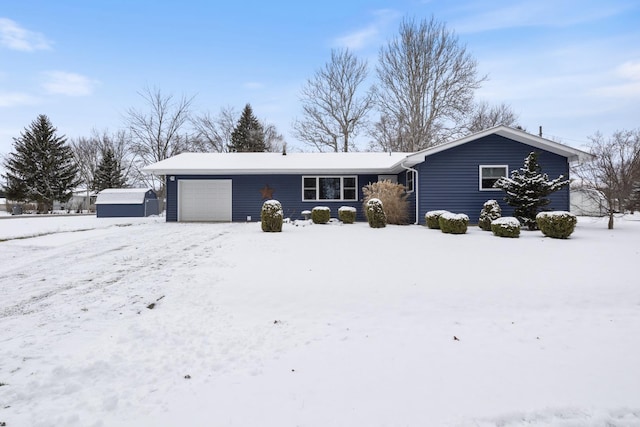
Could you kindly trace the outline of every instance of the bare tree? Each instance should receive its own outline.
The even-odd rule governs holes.
[[[407,127],[401,125],[394,116],[385,114],[380,116],[379,120],[371,124],[368,130],[368,134],[372,139],[369,143],[369,149],[373,151],[382,151],[389,152],[393,151],[402,152],[407,152],[412,150],[407,144],[409,139],[405,133]]]
[[[303,110],[303,119],[294,123],[294,134],[303,141],[322,151],[328,148],[336,152],[341,151],[348,152],[354,145],[353,139],[366,124],[366,117],[372,106],[372,96],[371,92],[358,96],[359,90],[367,76],[367,63],[358,59],[349,49],[331,51],[331,60],[310,79],[306,83],[302,90],[301,99]]]
[[[277,128],[272,124],[268,123],[265,121],[261,121],[263,127],[264,133],[265,147],[265,151],[270,152],[286,152],[286,143],[282,134],[278,132]]]
[[[377,102],[382,116],[391,116],[399,128],[396,134],[404,135],[403,142],[407,151],[415,151],[441,143],[461,133],[464,119],[472,109],[474,92],[486,78],[477,76],[477,63],[460,43],[456,35],[433,18],[416,23],[414,19],[404,19],[400,26],[399,35],[380,50],[377,71],[378,79]]]
[[[87,193],[85,210],[89,208],[88,203],[90,191],[93,186],[95,178],[95,173],[101,160],[102,154],[108,150],[112,151],[115,160],[122,166],[123,178],[127,183],[131,182],[134,163],[134,159],[130,150],[131,145],[129,135],[125,130],[120,130],[112,134],[107,130],[100,131],[93,129],[90,137],[81,137],[71,140],[70,144],[77,164],[79,168],[79,174],[86,189]]]
[[[579,183],[575,188],[586,190],[585,194],[604,199],[609,218],[608,229],[614,229],[614,213],[623,212],[631,203],[631,198],[635,182],[640,181],[640,129],[630,131],[626,130],[616,131],[608,140],[599,132],[590,137],[590,152],[595,158],[591,161],[580,165],[573,170],[574,175],[578,177]]]
[[[148,185],[157,189],[164,195],[164,180],[151,175],[140,174],[140,169],[145,166],[171,157],[189,149],[191,141],[190,130],[186,128],[190,121],[191,105],[194,98],[188,98],[184,96],[178,99],[174,99],[173,95],[164,95],[160,89],[151,89],[147,87],[138,94],[144,99],[150,111],[142,111],[132,108],[127,111],[126,120],[132,136],[131,144],[132,150],[136,157],[136,166],[139,179]]]
[[[517,127],[518,116],[512,109],[510,105],[503,103],[496,105],[490,105],[487,101],[483,101],[476,104],[465,126],[468,133],[476,133],[499,125],[503,125],[513,127]]]
[[[220,111],[215,117],[208,113],[200,116],[196,116],[193,120],[193,125],[195,130],[194,141],[194,147],[197,151],[206,152],[226,152],[228,147],[231,143],[231,135],[239,118],[239,113],[232,107],[228,106],[220,109]]]

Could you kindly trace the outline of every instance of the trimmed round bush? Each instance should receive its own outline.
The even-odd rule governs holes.
[[[331,216],[330,212],[330,208],[325,206],[317,206],[312,209],[311,214],[311,218],[314,224],[325,224],[329,222]]]
[[[552,211],[548,212],[542,212],[536,215],[536,220],[537,226],[545,236],[553,238],[565,239],[569,237],[574,230],[577,223],[577,217],[569,212],[563,211]]]
[[[367,201],[366,206],[366,214],[369,225],[372,228],[381,228],[385,227],[387,222],[385,213],[383,208],[383,204],[381,200],[376,198],[372,198]]]
[[[343,223],[348,224],[352,224],[355,222],[356,216],[356,208],[348,206],[343,206],[338,209],[338,217]]]
[[[495,236],[502,237],[515,238],[519,238],[521,225],[518,219],[514,217],[502,217],[496,219],[491,222],[491,230]]]
[[[484,203],[479,217],[478,226],[483,230],[488,231],[492,231],[492,221],[500,218],[502,213],[501,208],[496,200],[489,200]]]
[[[435,210],[433,211],[428,211],[425,215],[425,221],[428,228],[433,229],[440,229],[439,218],[442,214],[446,213],[450,213],[448,211],[444,210]]]
[[[261,211],[261,223],[262,231],[267,232],[281,232],[283,223],[283,210],[280,202],[276,200],[268,200],[263,203]]]
[[[449,212],[445,212],[439,216],[439,224],[440,228],[443,233],[454,234],[465,234],[467,230],[469,219],[466,214],[456,214]]]

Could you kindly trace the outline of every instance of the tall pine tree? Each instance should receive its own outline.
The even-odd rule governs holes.
[[[56,135],[57,129],[53,127],[47,115],[39,115],[14,141],[14,152],[9,154],[4,163],[6,171],[7,193],[8,198],[18,201],[32,201],[37,202],[39,212],[51,211],[54,200],[65,202],[71,197],[73,189],[79,184],[78,171],[71,148],[66,143],[66,137]]]
[[[514,216],[518,218],[522,224],[526,226],[531,230],[537,229],[536,216],[544,206],[547,206],[550,202],[547,196],[569,184],[569,180],[565,179],[563,175],[549,182],[548,175],[541,172],[541,168],[538,162],[538,154],[532,151],[524,161],[524,166],[518,170],[512,171],[510,178],[506,177],[502,177],[495,183],[494,187],[504,190],[506,194],[504,199],[509,205],[514,207]]]
[[[100,162],[97,167],[94,177],[93,188],[96,191],[100,191],[107,188],[121,188],[125,186],[126,182],[121,164],[116,158],[114,151],[110,148],[107,148],[102,151],[102,157]]]
[[[247,104],[244,109],[238,122],[231,135],[231,143],[228,147],[229,152],[262,152],[266,151],[265,134],[264,129],[260,122],[254,115],[250,104]]]

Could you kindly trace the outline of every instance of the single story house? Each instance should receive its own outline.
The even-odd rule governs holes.
[[[159,214],[157,194],[152,189],[146,188],[128,188],[126,189],[105,189],[99,192],[95,201],[96,209],[96,214],[98,218],[109,217],[144,217]]]
[[[454,141],[413,153],[350,152],[343,153],[186,153],[146,166],[143,171],[166,177],[166,221],[259,221],[262,202],[272,198],[280,201],[286,217],[296,219],[302,216],[301,212],[317,206],[328,206],[335,217],[340,206],[352,206],[358,210],[358,220],[365,220],[362,210],[363,187],[369,183],[387,179],[406,185],[413,223],[423,223],[426,211],[443,209],[468,215],[472,223],[476,223],[484,202],[490,199],[499,200],[505,217],[514,211],[502,201],[504,191],[492,188],[496,180],[523,166],[524,160],[531,151],[539,152],[539,163],[551,179],[561,175],[569,177],[569,163],[590,159],[589,153],[509,127],[498,126]],[[569,187],[550,195],[550,210],[569,210]]]

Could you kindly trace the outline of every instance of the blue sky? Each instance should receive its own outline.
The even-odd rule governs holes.
[[[606,135],[618,129],[640,128],[640,3],[636,0],[601,0],[441,1],[326,0],[322,2],[284,1],[220,2],[185,0],[179,2],[118,0],[108,1],[65,0],[57,1],[5,1],[0,8],[0,155],[12,152],[12,139],[39,114],[47,114],[60,133],[69,137],[88,136],[93,129],[114,131],[123,127],[127,108],[145,108],[138,93],[146,87],[157,87],[166,94],[194,96],[194,112],[216,114],[221,107],[232,106],[239,110],[249,102],[258,117],[276,125],[290,146],[310,150],[291,135],[291,124],[300,114],[299,93],[306,80],[329,60],[331,48],[348,47],[369,63],[372,82],[379,48],[397,33],[402,17],[427,18],[433,15],[452,29],[478,62],[480,72],[490,78],[476,94],[478,100],[510,104],[527,130],[535,134],[541,124],[545,136],[579,147],[598,129]]]

